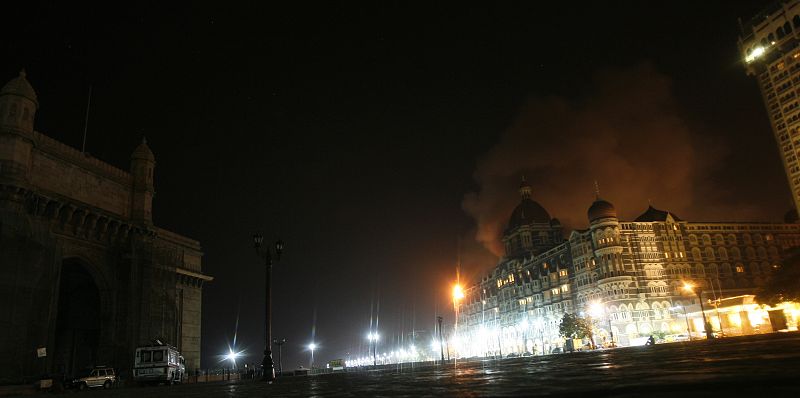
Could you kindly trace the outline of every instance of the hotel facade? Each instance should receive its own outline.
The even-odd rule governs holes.
[[[458,302],[458,328],[453,344],[458,356],[474,356],[549,353],[566,342],[558,331],[563,315],[571,312],[592,319],[596,344],[638,345],[652,334],[674,338],[704,338],[703,313],[700,308],[700,297],[705,302],[705,314],[715,332],[730,335],[772,332],[777,329],[797,329],[797,307],[788,305],[770,308],[756,304],[752,296],[780,264],[788,249],[800,245],[800,225],[796,223],[689,222],[672,213],[649,206],[640,216],[631,221],[619,220],[614,205],[598,197],[588,210],[589,229],[572,231],[565,240],[560,223],[532,198],[532,188],[524,181],[520,187],[521,202],[513,211],[502,237],[506,254],[493,269],[465,290],[464,298]],[[683,288],[687,282],[696,287],[692,292]]]

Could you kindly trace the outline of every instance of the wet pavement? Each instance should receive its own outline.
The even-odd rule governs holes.
[[[330,396],[356,397],[401,396],[531,396],[698,397],[724,396],[777,397],[800,397],[800,333],[795,332],[680,343],[662,344],[651,347],[632,347],[515,359],[461,361],[437,366],[404,364],[402,370],[395,366],[378,370],[308,376],[285,377],[271,385],[256,381],[206,383],[171,386],[119,388],[114,390],[67,393],[66,396],[107,397],[269,397],[276,396],[299,397]]]

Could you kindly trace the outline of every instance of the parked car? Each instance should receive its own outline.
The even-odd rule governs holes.
[[[551,350],[552,355],[553,354],[558,354],[562,353],[562,348],[560,347],[556,347]]]
[[[114,368],[99,366],[85,372],[77,378],[73,379],[70,384],[72,386],[83,391],[88,388],[102,387],[108,389],[117,384],[117,377]]]
[[[675,335],[674,336],[673,341],[678,342],[689,341],[689,335],[687,334],[677,334]]]

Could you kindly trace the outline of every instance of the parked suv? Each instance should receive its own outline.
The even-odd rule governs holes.
[[[81,390],[94,387],[102,387],[106,389],[110,388],[116,384],[117,378],[114,369],[109,367],[96,367],[87,371],[80,377],[73,380],[71,384]]]

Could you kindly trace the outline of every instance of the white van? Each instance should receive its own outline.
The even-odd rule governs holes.
[[[176,348],[168,345],[157,345],[143,346],[136,349],[133,373],[133,379],[138,383],[164,383],[169,384],[182,382],[185,372],[185,361]]]

